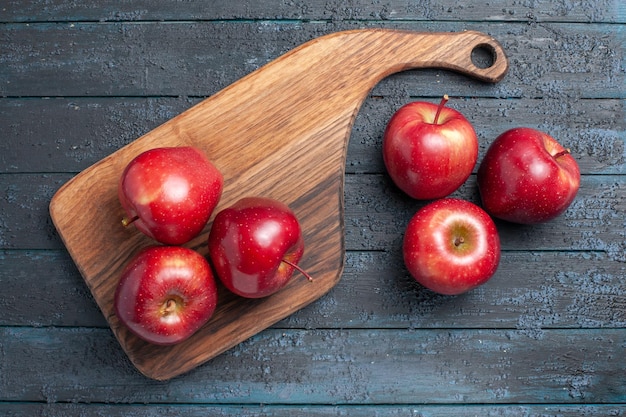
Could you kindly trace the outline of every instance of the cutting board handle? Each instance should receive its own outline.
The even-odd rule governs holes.
[[[470,31],[443,33],[428,33],[386,30],[344,32],[348,38],[354,37],[356,42],[360,36],[368,36],[372,38],[372,42],[367,45],[374,49],[370,53],[379,54],[375,51],[379,48],[386,52],[380,56],[380,76],[384,77],[392,73],[408,69],[427,68],[437,68],[446,69],[462,73],[486,82],[494,83],[500,81],[506,74],[508,70],[508,61],[501,45],[493,38],[483,33],[475,31]],[[491,54],[491,61],[479,66],[473,60],[474,51]]]
[[[368,92],[382,79],[391,74],[409,69],[430,68],[446,69],[461,73],[486,82],[495,83],[499,81],[506,75],[509,65],[502,46],[493,38],[485,33],[474,31],[450,32],[419,32],[383,29],[359,29],[333,33],[309,41],[272,62],[269,66],[278,65],[283,71],[288,61],[295,71],[301,66],[308,67],[306,78],[313,74],[333,75],[326,78],[327,83],[341,89],[351,85],[356,92]],[[491,62],[478,66],[472,59],[475,51],[491,54]],[[271,69],[266,66],[259,70]]]

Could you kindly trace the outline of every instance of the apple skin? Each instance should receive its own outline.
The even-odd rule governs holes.
[[[477,181],[483,208],[492,216],[506,221],[523,224],[533,224],[545,222],[558,216],[566,210],[574,200],[580,185],[580,171],[577,163],[567,150],[548,134],[535,129],[522,127],[508,130],[497,137],[488,149],[479,167],[477,174]]]
[[[170,345],[179,343],[187,339],[211,318],[217,305],[217,286],[208,261],[195,250],[178,246],[153,246],[141,250],[129,263],[124,270],[114,296],[114,306],[116,314],[122,324],[138,337],[150,343],[160,345]]]
[[[403,242],[403,254],[406,267],[415,280],[428,289],[443,295],[458,295],[473,289],[487,282],[497,270],[500,260],[500,238],[494,222],[482,208],[468,201],[454,198],[444,198],[430,203],[420,209],[411,219],[407,227]]]
[[[418,101],[409,103],[399,108],[389,121],[383,134],[383,160],[390,177],[397,186],[412,198],[423,200],[435,199],[447,196],[459,188],[469,177],[476,164],[478,156],[478,140],[474,129],[470,123],[460,112],[444,106],[447,95],[438,106],[432,103]],[[439,109],[440,115],[436,116]]]
[[[304,242],[299,222],[292,210],[285,203],[265,197],[247,197],[241,199],[229,207],[222,210],[215,216],[208,239],[208,252],[217,276],[228,290],[240,296],[248,298],[259,298],[268,296],[278,291],[288,283],[296,268],[282,260],[297,264],[304,253]]]
[[[144,234],[163,244],[170,245],[182,245],[195,237],[202,231],[219,201],[223,188],[223,175],[210,161],[203,152],[194,147],[165,147],[148,150],[135,157],[126,167],[120,179],[118,190],[118,198],[127,215],[123,222],[124,226],[132,223]]]

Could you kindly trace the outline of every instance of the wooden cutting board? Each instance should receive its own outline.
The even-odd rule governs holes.
[[[123,349],[139,371],[152,379],[165,380],[188,371],[243,341],[324,295],[340,280],[344,261],[344,214],[343,197],[346,150],[354,119],[368,92],[385,76],[403,70],[421,68],[439,68],[457,71],[487,82],[498,82],[507,73],[508,63],[502,48],[493,38],[479,32],[427,33],[375,29],[339,32],[311,40],[252,73],[86,169],[60,188],[51,201],[50,213],[57,230]],[[259,300],[240,299],[221,288],[218,307],[212,319],[190,339],[178,345],[166,347],[152,345],[138,339],[120,325],[113,308],[113,297],[122,269],[140,249],[154,243],[135,229],[121,226],[123,211],[117,199],[118,180],[126,164],[138,154],[153,147],[191,145],[203,149],[225,176],[224,192],[217,211],[245,196],[262,195],[280,200],[291,206],[301,221],[306,247],[301,265],[316,279],[312,283],[296,275],[287,287],[275,295]],[[471,56],[477,47],[493,54],[493,62],[487,69],[473,65]],[[210,221],[203,233],[187,245],[205,255]]]

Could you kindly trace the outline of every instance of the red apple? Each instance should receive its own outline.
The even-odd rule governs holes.
[[[217,287],[210,266],[205,258],[192,249],[176,246],[153,246],[140,251],[124,269],[114,297],[114,307],[118,318],[131,332],[148,342],[160,345],[169,345],[178,343],[188,338],[210,319],[217,305]]]
[[[304,242],[299,222],[292,210],[285,203],[264,197],[248,197],[240,200],[231,206],[219,212],[213,221],[208,241],[209,255],[218,277],[229,290],[243,297],[252,298],[264,297],[276,292],[285,286],[296,269],[310,279],[310,277],[296,266],[304,253]]]
[[[403,243],[403,253],[405,265],[412,276],[425,287],[435,292],[446,295],[457,295],[468,291],[488,281],[496,272],[500,259],[500,239],[494,222],[484,210],[469,201],[452,198],[445,198],[430,203],[420,209],[412,218],[407,227]]]
[[[118,190],[119,199],[128,216],[122,222],[126,226],[132,223],[147,236],[167,245],[182,245],[198,235],[204,228],[219,200],[223,189],[223,177],[219,170],[213,165],[202,151],[193,147],[166,147],[145,151],[133,159],[126,167],[120,179]]]
[[[580,183],[580,171],[577,163],[568,150],[547,134],[531,128],[515,128],[502,133],[489,147],[478,169],[477,180],[483,207],[490,215],[507,221],[524,224],[532,224],[548,221],[563,213],[576,197]]]
[[[449,98],[445,95],[439,106],[426,102],[412,102],[401,107],[392,117],[386,127],[383,137],[383,159],[388,172],[394,183],[407,194],[416,199],[434,199],[446,196],[458,189],[467,179],[475,166],[478,155],[478,142],[476,134],[470,122],[459,112],[444,105]]]

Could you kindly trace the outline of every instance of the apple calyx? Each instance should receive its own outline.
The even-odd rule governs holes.
[[[292,262],[285,259],[281,259],[281,261],[292,267],[302,274],[309,282],[313,282],[313,278],[305,271],[296,264]]]
[[[562,156],[571,154],[571,152],[569,148],[567,148],[562,151],[557,153],[554,155],[553,156],[554,159],[557,159]]]
[[[166,300],[163,304],[160,311],[162,317],[166,317],[176,312],[183,304],[183,300],[177,297],[171,297]]]
[[[445,105],[449,99],[449,97],[446,93],[446,95],[444,95],[438,106],[437,111],[434,118],[433,124],[437,125],[440,114]]]

